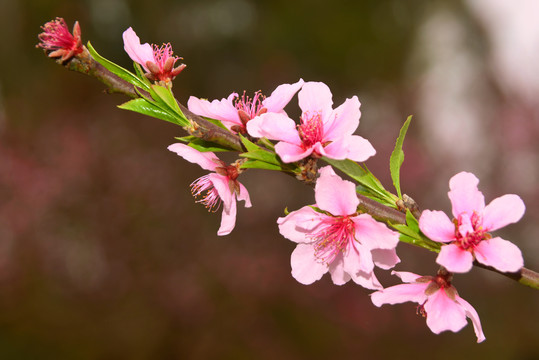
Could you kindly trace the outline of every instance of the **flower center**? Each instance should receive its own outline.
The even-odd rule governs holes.
[[[482,217],[474,211],[471,217],[459,215],[458,219],[454,219],[455,227],[455,235],[456,239],[455,244],[464,250],[472,250],[483,240],[490,239],[491,235],[482,227]]]
[[[343,217],[329,217],[322,221],[321,227],[319,231],[311,235],[314,244],[315,254],[317,260],[328,265],[332,263],[340,252],[346,252],[348,248],[349,243],[355,239],[355,223],[347,216]]]
[[[265,97],[260,91],[256,91],[252,99],[248,97],[244,90],[244,92],[241,98],[236,98],[234,106],[238,112],[238,114],[243,125],[242,128],[244,128],[248,121],[262,114],[267,112],[267,110],[262,103]]]
[[[313,114],[307,112],[302,115],[300,119],[301,123],[298,127],[298,132],[304,148],[309,148],[318,142],[322,143],[323,139],[323,124],[321,114],[317,112]]]
[[[191,185],[191,192],[194,197],[198,198],[197,203],[201,203],[209,210],[207,211],[216,212],[219,208],[222,201],[218,193],[210,179],[208,174],[201,177],[194,181]]]
[[[173,55],[173,53],[172,48],[170,43],[166,43],[168,44],[164,44],[160,47],[154,44],[153,47],[153,54],[155,62],[158,66],[160,71],[163,72],[165,69],[166,71],[165,67],[166,61],[170,58],[174,58],[173,62],[177,59]]]

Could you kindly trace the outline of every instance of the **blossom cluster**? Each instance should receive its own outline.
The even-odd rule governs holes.
[[[417,220],[421,235],[441,245],[435,262],[441,266],[435,276],[422,276],[410,272],[392,271],[404,284],[384,288],[376,276],[375,269],[391,270],[400,262],[396,249],[401,237],[397,227],[379,221],[361,209],[355,183],[341,178],[330,165],[317,169],[317,160],[322,158],[363,162],[377,153],[368,140],[356,134],[361,115],[359,98],[353,96],[334,108],[332,93],[326,83],[300,80],[294,83],[278,85],[267,98],[258,90],[251,97],[233,92],[228,97],[211,101],[191,96],[188,101],[188,109],[194,114],[220,122],[225,130],[254,142],[261,140],[270,145],[263,150],[275,155],[283,166],[295,164],[300,167],[310,163],[316,179],[314,190],[315,203],[291,212],[276,220],[282,236],[297,244],[291,255],[291,274],[299,283],[307,285],[319,280],[328,272],[334,285],[342,285],[351,281],[375,292],[370,295],[374,306],[411,302],[418,303],[418,313],[425,317],[427,326],[436,334],[445,331],[459,332],[471,320],[478,342],[485,340],[478,314],[470,304],[459,296],[452,282],[453,274],[469,272],[475,262],[503,272],[518,272],[523,266],[522,253],[516,245],[490,233],[523,218],[525,206],[519,195],[509,194],[496,198],[487,205],[478,187],[479,180],[470,172],[461,172],[450,178],[448,195],[452,206],[452,220],[442,211],[424,210]],[[238,201],[243,201],[247,208],[252,206],[248,190],[237,180],[246,169],[242,167],[245,159],[228,164],[206,149],[176,142],[168,147],[170,151],[210,172],[191,183],[192,194],[212,212],[222,207],[221,223],[217,235],[229,235],[235,227]],[[149,80],[170,87],[172,80],[186,67],[175,63],[181,58],[174,56],[170,43],[160,46],[143,43],[130,27],[123,33],[124,47],[129,57],[143,68]],[[61,18],[44,25],[40,46],[52,56],[67,60],[81,52],[80,29],[76,22],[72,36]],[[288,116],[285,109],[296,95],[301,114],[297,122]]]
[[[402,280],[403,284],[384,288],[374,273],[376,267],[389,271],[400,262],[396,249],[401,234],[358,209],[359,202],[355,184],[338,176],[330,165],[319,169],[314,192],[316,203],[291,212],[277,220],[280,234],[297,244],[291,256],[292,276],[301,284],[311,284],[329,273],[334,284],[341,285],[351,280],[367,289],[377,290],[370,295],[374,305],[393,304],[410,301],[418,303],[418,313],[425,317],[427,326],[436,334],[446,330],[457,332],[467,324],[466,318],[471,319],[479,343],[485,340],[478,314],[472,306],[459,296],[451,281],[454,273],[469,272],[474,260],[503,272],[516,272],[523,266],[522,254],[515,245],[499,237],[493,237],[490,232],[517,221],[523,216],[526,207],[517,195],[503,195],[485,206],[484,195],[476,188],[479,181],[472,173],[462,172],[451,177],[449,196],[453,209],[453,220],[441,211],[424,210],[419,219],[419,228],[425,236],[442,245],[436,261],[441,267],[435,276],[422,276],[408,272],[391,272]],[[306,82],[301,79],[294,83],[280,85],[267,97],[257,90],[252,97],[234,92],[227,97],[210,101],[192,96],[188,100],[188,109],[197,115],[220,121],[230,132],[254,139],[275,140],[274,151],[284,164],[299,163],[324,157],[331,159],[364,162],[377,152],[367,139],[355,134],[361,118],[360,103],[356,95],[347,99],[334,109],[332,94],[328,86],[321,82]],[[193,195],[209,209],[215,211],[223,204],[222,221],[217,235],[227,235],[234,229],[237,214],[236,200],[245,201],[245,207],[252,207],[248,191],[237,179],[242,172],[241,161],[228,166],[212,152],[202,152],[182,143],[174,143],[167,149],[211,172],[191,183]],[[159,48],[143,44],[130,27],[123,35],[126,52],[157,80],[171,81],[186,65],[172,69],[176,60],[169,45]],[[288,116],[284,109],[296,94],[301,114],[298,122]]]

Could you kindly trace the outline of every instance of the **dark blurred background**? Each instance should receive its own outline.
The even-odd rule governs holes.
[[[539,293],[481,268],[453,279],[459,293],[479,311],[487,341],[476,345],[471,323],[459,333],[432,334],[411,303],[374,308],[366,290],[356,285],[334,286],[327,276],[310,287],[301,285],[290,276],[289,256],[295,245],[279,235],[275,220],[284,213],[314,202],[313,191],[283,174],[251,171],[242,177],[254,205],[248,210],[240,205],[236,228],[230,236],[216,237],[221,213],[211,214],[192,200],[188,185],[205,172],[165,149],[182,131],[171,124],[115,108],[126,99],[120,95],[107,95],[96,80],[61,68],[35,47],[41,24],[61,15],[71,27],[75,20],[80,21],[84,43],[89,40],[102,55],[126,67],[132,66],[122,44],[122,32],[131,25],[145,43],[170,42],[189,67],[175,80],[174,92],[184,104],[190,95],[212,99],[225,97],[232,92],[262,90],[267,96],[278,84],[304,80],[323,81],[332,89],[336,106],[352,95],[359,95],[363,113],[358,133],[370,140],[379,153],[366,163],[390,190],[388,159],[401,125],[410,113],[415,116],[406,141],[402,186],[423,208],[451,210],[447,195],[449,177],[464,170],[476,173],[487,201],[507,193],[520,194],[528,208],[522,221],[497,233],[521,247],[527,267],[538,270],[539,206],[539,3],[534,0],[512,2],[500,0],[437,1],[415,0],[326,1],[174,0],[0,0],[1,55],[0,90],[0,359],[395,359],[539,359]],[[434,254],[400,244],[398,270],[435,274]],[[377,272],[387,286],[398,283],[389,273]],[[297,102],[295,97],[288,109],[294,114]]]

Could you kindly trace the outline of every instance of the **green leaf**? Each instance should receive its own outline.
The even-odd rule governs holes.
[[[144,74],[142,67],[138,63],[134,62],[133,65],[135,69],[137,77],[143,81],[148,87],[148,89],[151,85],[151,83],[150,81]]]
[[[240,154],[241,157],[243,157],[251,159],[259,160],[272,164],[276,165],[280,165],[281,163],[278,159],[276,154],[268,152],[268,151],[261,149],[252,151]]]
[[[414,231],[418,233],[420,232],[418,221],[413,215],[409,209],[407,209],[406,214],[406,222],[409,227]]]
[[[384,204],[393,207],[397,206],[395,204],[396,197],[387,191],[376,177],[368,170],[366,166],[362,166],[354,161],[348,159],[342,160],[338,160],[330,159],[326,157],[322,157],[323,160],[334,167],[340,170],[355,180],[368,192],[378,200],[381,200]]]
[[[402,199],[400,184],[400,169],[402,164],[404,160],[404,153],[402,149],[405,136],[410,123],[412,118],[411,114],[405,122],[401,129],[398,137],[393,151],[390,158],[390,171],[392,180],[398,195],[399,199]]]
[[[97,52],[92,46],[90,42],[88,42],[87,47],[90,53],[95,60],[108,70],[124,80],[135,86],[145,90],[149,90],[149,86],[145,82],[140,79],[134,74],[120,66],[106,59],[97,53]]]
[[[261,149],[259,146],[253,143],[247,139],[247,138],[240,134],[240,138],[243,144],[244,145],[248,152],[253,151],[255,151]]]
[[[220,144],[215,143],[203,140],[194,136],[187,136],[183,137],[176,137],[175,139],[186,143],[191,147],[201,152],[219,152],[230,151],[230,149],[220,145]]]
[[[170,89],[166,87],[158,85],[151,85],[151,93],[154,100],[158,101],[160,100],[167,106],[172,110],[182,116],[185,117],[172,93]]]
[[[260,169],[271,170],[280,171],[284,170],[279,165],[271,164],[263,161],[251,159],[249,159],[241,165],[240,169],[241,168],[248,169],[246,168]]]
[[[136,112],[153,117],[170,122],[175,124],[179,124],[177,118],[153,103],[143,98],[138,98],[129,101],[125,103],[118,106],[119,108],[128,110]]]

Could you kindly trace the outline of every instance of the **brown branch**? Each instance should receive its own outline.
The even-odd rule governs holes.
[[[106,85],[108,93],[120,93],[132,98],[138,98],[140,96],[132,85],[109,71],[93,59],[88,51],[84,46],[84,51],[67,62],[62,62],[60,58],[57,63],[64,65],[67,69],[79,72],[94,77]],[[184,115],[196,125],[194,131],[191,129],[192,135],[202,138],[204,140],[214,142],[230,148],[230,150],[242,152],[244,151],[240,138],[236,135],[191,112],[179,102],[178,103]],[[359,208],[373,216],[376,220],[398,224],[406,224],[406,219],[405,214],[399,211],[381,204],[373,200],[362,195],[357,195],[360,201]],[[522,284],[531,287],[535,289],[539,289],[539,273],[533,271],[523,267],[520,271],[513,273],[505,273],[479,263],[475,260],[474,265],[501,274]],[[309,182],[305,181],[308,185],[314,186],[314,181]],[[147,92],[141,91],[144,96],[151,96]]]

